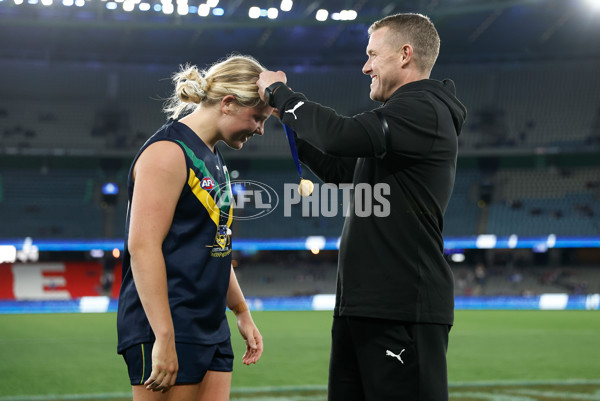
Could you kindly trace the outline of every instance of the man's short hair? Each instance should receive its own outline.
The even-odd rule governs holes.
[[[402,13],[388,16],[375,22],[369,27],[368,32],[369,36],[376,30],[387,27],[393,35],[387,39],[392,40],[399,50],[405,44],[409,44],[413,47],[415,63],[421,71],[429,73],[432,69],[439,54],[440,44],[440,37],[433,23],[430,18],[424,15],[416,13]]]

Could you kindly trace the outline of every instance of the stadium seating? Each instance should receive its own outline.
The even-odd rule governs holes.
[[[0,153],[21,160],[0,165],[0,237],[28,236],[95,237],[104,235],[106,224],[98,189],[108,175],[115,176],[124,188],[129,163],[143,142],[164,123],[166,116],[160,112],[163,102],[170,94],[172,67],[162,66],[143,67],[72,64],[56,67],[12,61],[2,67],[8,72],[2,80],[3,92],[0,96]],[[600,93],[589,88],[600,66],[597,61],[589,60],[577,64],[534,62],[487,64],[439,64],[433,72],[432,79],[450,77],[456,82],[458,95],[470,111],[460,141],[460,158],[487,155],[507,157],[562,150],[574,151],[593,150],[600,142]],[[554,168],[501,168],[488,174],[471,165],[458,169],[453,196],[447,209],[444,236],[466,236],[487,233],[527,236],[555,234],[560,235],[598,235],[598,182],[600,169],[574,165]],[[288,80],[294,89],[308,94],[313,100],[332,107],[341,114],[349,115],[378,106],[368,98],[368,79],[360,71],[360,66],[349,66],[333,70],[323,67],[299,67],[288,72]],[[267,122],[266,134],[249,142],[241,152],[220,146],[226,160],[234,165],[236,161],[276,161],[278,167],[269,169],[240,168],[241,178],[264,182],[281,192],[283,183],[295,183],[298,178],[291,160],[289,146],[278,121],[273,118]],[[282,208],[263,218],[259,230],[255,224],[235,222],[235,231],[238,238],[283,237],[313,235],[338,236],[344,223],[341,214],[333,218],[301,217],[301,206],[293,206],[293,224],[284,224]],[[83,156],[97,161],[104,157],[120,157],[120,167],[110,173],[69,162],[70,167],[43,172],[41,158]],[[124,196],[120,196],[110,225],[114,236],[121,236],[127,204]],[[493,196],[484,208],[478,207],[483,179],[493,184]],[[289,167],[281,169],[281,160],[289,160]],[[56,215],[64,216],[57,222],[52,219]]]
[[[600,292],[600,270],[595,266],[582,267],[574,266],[564,266],[544,267],[528,266],[519,268],[501,267],[494,267],[488,271],[484,280],[478,281],[474,274],[475,266],[458,264],[453,264],[452,268],[455,279],[455,295],[505,296],[510,295],[532,296],[548,293],[564,293],[575,294]],[[283,263],[278,264],[247,260],[236,269],[236,275],[247,296],[269,297],[274,296],[291,296],[335,293],[336,263],[313,264],[300,260],[293,263]]]
[[[137,69],[126,66],[103,67],[71,66],[67,69],[46,68],[13,62],[3,66],[15,79],[6,80],[0,100],[0,148],[84,151],[94,154],[121,152],[133,153],[167,118],[161,111],[162,103],[171,93],[170,70],[165,67]],[[456,82],[458,95],[468,109],[468,118],[460,139],[461,150],[466,153],[479,150],[521,152],[540,148],[573,149],[600,145],[600,94],[589,87],[600,67],[596,60],[577,63],[541,62],[490,65],[482,64],[438,65],[431,75],[436,79],[451,78]],[[352,115],[378,106],[368,98],[368,78],[361,73],[359,67],[350,66],[334,70],[323,68],[299,68],[288,72],[288,80],[294,89],[306,93],[310,99],[331,107],[343,115]],[[278,123],[273,119],[268,124],[267,135],[258,141],[250,142],[243,153],[247,156],[285,156],[290,153]],[[107,112],[121,116],[109,129],[101,116]],[[244,156],[238,152],[225,150],[235,157]],[[89,80],[90,74],[98,76],[97,80]],[[24,91],[23,82],[29,83]]]
[[[443,232],[445,236],[470,236],[477,234],[477,223],[479,219],[480,211],[477,205],[477,188],[482,176],[481,172],[475,169],[459,169],[457,172],[453,193],[447,208],[445,218],[445,224]]]
[[[16,238],[30,236],[48,238],[97,238],[103,236],[102,210],[95,194],[95,177],[89,175],[90,171],[70,169],[24,169],[3,169],[2,174],[2,196],[0,212],[0,237],[7,238]]]
[[[563,170],[552,168],[534,170],[512,169],[503,169],[495,175],[495,201],[491,204],[487,228],[487,232],[502,235],[518,234],[524,236],[542,235],[542,233],[570,236],[589,236],[598,235],[600,228],[598,217],[600,210],[597,199],[600,186],[600,168],[586,168]]]
[[[458,170],[453,194],[446,213],[444,232],[445,237],[468,236],[486,233],[507,236],[514,234],[521,236],[542,236],[550,234],[565,236],[595,236],[600,232],[598,199],[600,168],[571,168],[567,173],[552,169],[500,169],[492,178],[494,193],[486,213],[478,206],[479,196],[478,189],[484,175],[477,169],[465,168]],[[105,210],[99,190],[107,175],[99,168],[42,168],[5,168],[0,171],[0,237],[36,236],[70,238],[93,238],[105,236]],[[317,235],[336,238],[340,235],[344,220],[342,207],[337,210],[336,216],[324,218],[304,213],[302,203],[290,206],[291,218],[284,216],[284,184],[296,185],[299,179],[293,167],[281,170],[246,168],[239,179],[255,180],[270,186],[278,193],[280,203],[275,211],[257,221],[236,221],[233,227],[237,238],[283,238]],[[117,201],[110,223],[112,228],[110,236],[120,237],[123,232],[127,201],[123,190]],[[115,175],[121,188],[126,187],[126,172],[129,166],[124,165]],[[307,172],[305,176],[319,182],[311,173]],[[55,217],[60,215],[58,222]]]

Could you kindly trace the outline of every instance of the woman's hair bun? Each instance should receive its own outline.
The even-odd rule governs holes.
[[[176,88],[177,95],[183,102],[199,104],[207,98],[207,81],[198,70],[195,66],[191,67],[186,67],[186,69],[180,73]]]

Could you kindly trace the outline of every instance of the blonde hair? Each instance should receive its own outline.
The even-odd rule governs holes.
[[[227,95],[234,95],[237,104],[243,107],[254,107],[266,104],[260,100],[256,83],[260,73],[266,70],[257,60],[250,56],[240,55],[233,55],[215,63],[206,70],[200,70],[194,65],[187,64],[180,66],[180,71],[172,76],[175,87],[175,92],[167,101],[163,110],[170,118],[177,119],[183,112],[192,111],[203,104],[208,106],[218,103]]]
[[[416,13],[402,13],[388,16],[375,22],[369,27],[368,32],[369,36],[376,30],[384,27],[388,27],[392,35],[388,35],[388,39],[399,48],[405,44],[409,44],[413,47],[415,63],[421,71],[430,73],[436,61],[439,54],[440,44],[440,37],[432,21],[427,16]]]

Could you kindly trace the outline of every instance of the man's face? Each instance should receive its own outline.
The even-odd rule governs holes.
[[[396,90],[403,84],[401,63],[402,59],[400,52],[397,50],[400,46],[391,46],[387,37],[389,28],[383,27],[372,32],[366,51],[369,57],[362,70],[364,74],[371,76],[370,97],[373,100],[383,102],[387,100],[392,94]]]

